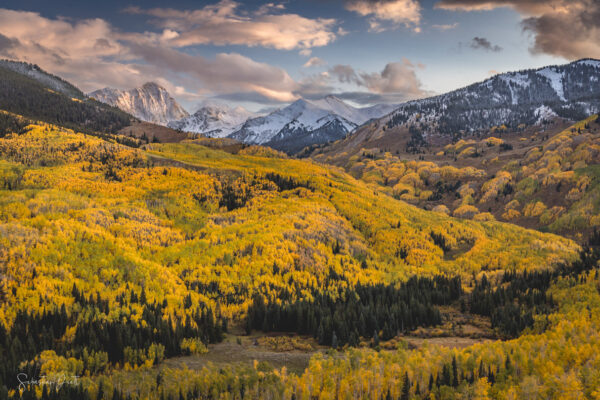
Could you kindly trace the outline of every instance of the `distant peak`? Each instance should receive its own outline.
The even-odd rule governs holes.
[[[163,87],[155,82],[149,81],[151,82],[147,82],[142,85],[142,88],[147,89],[158,89],[165,90],[164,87]]]

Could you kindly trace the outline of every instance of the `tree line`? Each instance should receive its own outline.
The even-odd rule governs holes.
[[[313,301],[303,300],[280,303],[268,303],[263,295],[258,294],[253,297],[253,302],[249,309],[245,328],[249,332],[253,330],[289,332],[313,335],[321,344],[335,347],[347,344],[354,346],[358,345],[361,337],[372,338],[376,342],[390,339],[401,332],[408,332],[420,326],[433,326],[442,323],[440,312],[435,306],[449,304],[459,298],[462,294],[461,279],[456,277],[437,276],[433,278],[413,277],[397,287],[382,284],[372,285],[359,284],[349,289],[339,289],[333,293],[318,291],[311,292]]]
[[[554,270],[513,272],[506,272],[503,276],[499,286],[493,287],[485,275],[477,282],[474,289],[469,298],[469,311],[472,313],[491,317],[492,328],[497,328],[504,334],[511,337],[517,337],[525,328],[534,326],[534,314],[549,314],[555,307],[555,303],[551,295],[547,293],[553,281],[559,277],[578,277],[584,272],[596,268],[597,264],[600,259],[600,233],[597,229],[590,236],[586,246],[580,251],[579,258],[571,263],[561,264]]]

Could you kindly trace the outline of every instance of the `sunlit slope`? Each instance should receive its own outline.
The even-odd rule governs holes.
[[[243,314],[255,292],[279,293],[279,297],[294,298],[306,295],[311,289],[332,290],[347,283],[334,277],[345,276],[348,282],[395,282],[414,274],[457,273],[468,279],[480,270],[547,268],[559,260],[574,257],[577,246],[569,240],[501,223],[465,221],[422,210],[385,195],[333,167],[279,157],[276,153],[248,147],[235,155],[189,142],[177,144],[151,144],[145,152],[51,126],[30,126],[29,132],[0,139],[0,272],[3,276],[1,316],[8,323],[18,309],[38,309],[48,305],[73,305],[72,284],[89,294],[97,294],[111,302],[109,319],[140,318],[141,307],[133,301],[116,301],[117,296],[128,299],[130,291],[141,292],[142,286],[149,302],[164,303],[169,314],[183,319],[201,304],[216,306],[228,317]]]
[[[600,163],[600,119],[595,115],[552,133],[551,129],[514,134],[498,129],[493,137],[468,139],[445,145],[431,146],[424,155],[396,154],[380,149],[365,150],[349,158],[347,154],[336,158],[314,157],[318,160],[341,165],[353,176],[380,188],[392,196],[423,208],[438,210],[458,217],[479,220],[494,219],[569,236],[582,243],[600,224],[600,199],[598,167]]]

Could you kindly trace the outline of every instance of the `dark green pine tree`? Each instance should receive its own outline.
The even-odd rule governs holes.
[[[408,374],[406,371],[405,374],[403,381],[402,391],[401,395],[400,400],[409,400],[410,398],[410,389],[411,383],[409,379]]]
[[[456,357],[454,356],[453,355],[452,364],[452,372],[453,376],[452,385],[454,387],[458,387],[459,383],[458,378],[458,373]]]

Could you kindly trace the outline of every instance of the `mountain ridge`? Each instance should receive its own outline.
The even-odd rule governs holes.
[[[362,126],[342,141],[321,150],[328,152],[355,152],[364,147],[384,147],[392,151],[420,152],[430,141],[436,140],[449,143],[466,137],[486,135],[495,129],[516,131],[525,126],[544,126],[557,118],[573,122],[584,119],[600,110],[600,61],[588,58],[561,65],[546,66],[541,68],[515,71],[499,74],[485,80],[433,97],[406,102],[385,116]]]
[[[0,66],[12,70],[12,71],[29,77],[35,80],[41,84],[67,96],[81,100],[85,99],[87,96],[78,88],[74,85],[60,77],[49,73],[41,68],[36,64],[19,61],[15,61],[6,59],[2,59],[0,62]]]

